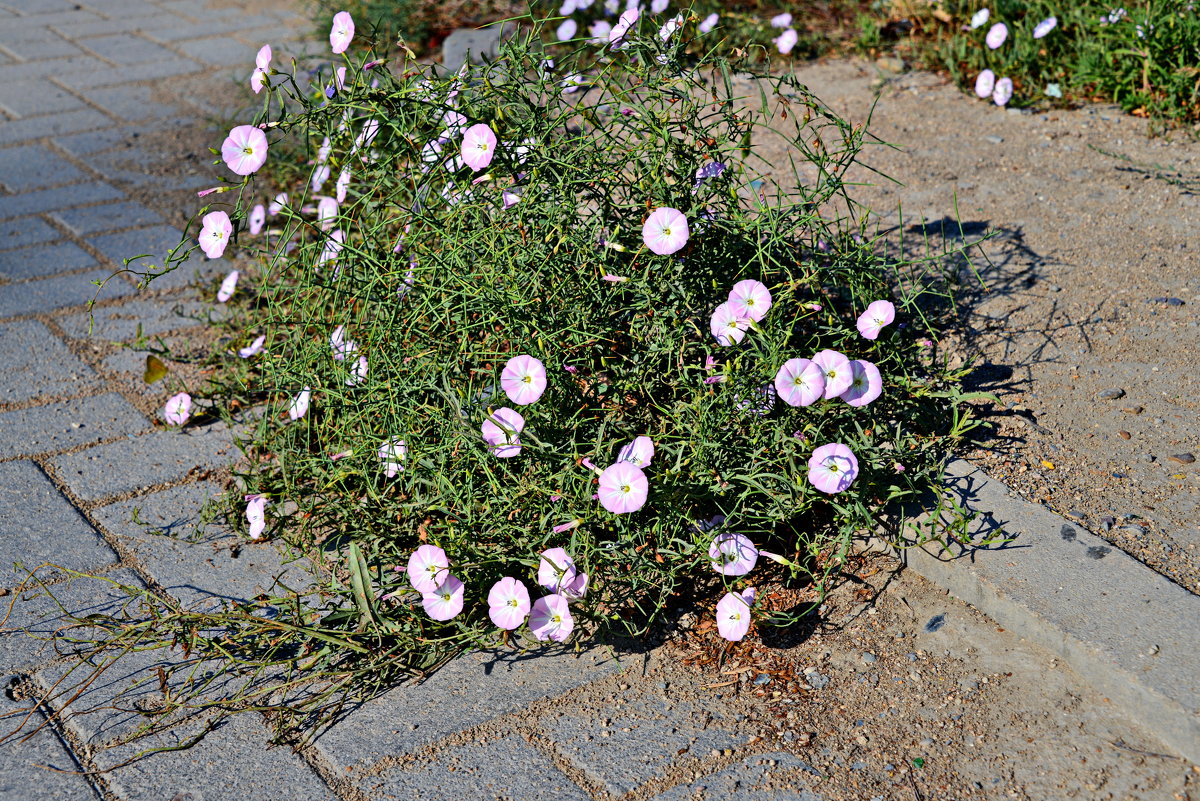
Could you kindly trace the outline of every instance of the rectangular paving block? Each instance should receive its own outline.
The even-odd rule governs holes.
[[[109,269],[103,269],[92,272],[80,273],[20,283],[6,284],[0,292],[0,318],[32,314],[83,305],[94,299],[103,300],[121,297],[137,291],[133,286]],[[104,282],[100,287],[97,282]]]
[[[31,455],[67,449],[86,444],[142,431],[148,427],[148,422],[129,402],[115,392],[101,395],[52,403],[46,405],[0,413],[0,458],[22,455]]]
[[[150,86],[134,84],[84,90],[83,95],[92,103],[98,106],[107,113],[126,121],[167,118],[179,113],[178,102],[167,100],[168,96]]]
[[[134,125],[122,125],[99,130],[56,137],[53,141],[60,148],[77,157],[86,156],[116,148],[126,150],[134,147],[146,126]]]
[[[0,403],[17,403],[41,396],[77,394],[96,385],[97,379],[95,372],[71,353],[61,341],[40,321],[26,320],[9,323],[0,323]]]
[[[523,801],[590,801],[590,797],[552,764],[548,758],[516,734],[485,743],[444,748],[431,759],[385,771],[379,775],[361,780],[360,789],[371,799],[403,801],[441,801],[445,799],[519,799]]]
[[[25,62],[34,62],[42,60],[84,56],[84,54],[73,42],[55,34],[50,28],[21,25],[21,37],[7,39],[0,43],[7,50]],[[53,73],[53,67],[47,64],[47,73]]]
[[[88,182],[70,186],[34,191],[16,195],[0,196],[0,219],[43,213],[59,209],[122,198],[122,192],[108,184],[100,182]]]
[[[145,490],[155,485],[179,481],[196,469],[215,469],[232,464],[240,455],[226,426],[220,423],[204,426],[191,426],[180,429],[157,430],[138,437],[133,437],[54,457],[51,464],[59,477],[78,497],[86,501],[93,501],[132,491]]]
[[[818,774],[812,767],[793,755],[781,751],[749,757],[717,773],[684,785],[680,785],[652,797],[651,801],[825,801],[825,797],[809,788]]]
[[[93,234],[121,229],[146,226],[163,223],[163,219],[159,214],[140,204],[130,201],[120,201],[106,204],[53,212],[51,216],[75,234],[85,238]]]
[[[78,109],[34,117],[29,117],[5,122],[0,128],[0,145],[14,144],[42,138],[106,127],[114,124],[112,119],[91,108]]]
[[[144,254],[149,254],[142,258],[133,260],[130,265],[133,269],[149,272],[151,268],[160,269],[168,253],[182,242],[181,232],[172,226],[163,225],[92,237],[89,241],[100,252],[119,266],[123,259]],[[171,271],[153,280],[150,285],[152,289],[179,289],[190,285],[197,280],[197,276],[208,278],[228,270],[228,262],[222,259],[208,261],[198,249],[193,251],[188,260],[180,264]],[[184,251],[194,245],[194,239],[183,242]]]
[[[103,507],[94,511],[95,519],[130,551],[151,577],[186,606],[202,605],[207,608],[220,601],[247,601],[268,590],[280,579],[290,588],[303,592],[313,583],[301,563],[285,564],[278,550],[271,542],[253,543],[235,534],[222,524],[204,521],[202,511],[209,499],[221,494],[222,489],[211,481],[180,486]]]
[[[177,330],[200,326],[209,326],[223,318],[223,307],[215,308],[206,303],[185,297],[166,297],[162,298],[132,300],[123,304],[94,308],[91,313],[75,313],[61,317],[57,321],[67,335],[74,338],[100,340],[114,342],[129,342],[135,340],[140,329],[142,336],[149,338]]]
[[[0,251],[24,247],[35,244],[47,243],[61,238],[62,234],[43,220],[35,217],[0,222]]]
[[[24,720],[19,733],[0,743],[0,799],[11,801],[36,798],[40,801],[99,801],[99,797],[82,773],[83,769],[51,728],[45,726],[33,733],[46,719],[38,712],[24,719],[33,705],[32,701],[11,699],[7,691],[15,677],[0,676],[0,721],[4,735],[17,728],[19,723]]]
[[[44,145],[27,145],[0,149],[0,183],[12,194],[58,185],[77,182],[87,179],[88,175]]]
[[[0,252],[0,275],[11,280],[34,279],[98,266],[97,260],[90,254],[72,242],[58,242],[58,243]]]
[[[598,647],[577,655],[560,649],[530,652],[486,651],[461,655],[421,684],[406,684],[360,706],[320,736],[314,745],[340,769],[362,770],[386,756],[403,756],[445,737],[528,706],[532,702],[557,696],[622,669],[621,665]]]
[[[47,67],[45,63],[37,62],[24,62],[0,67],[0,85],[46,78]],[[57,60],[54,66],[55,77],[72,76],[91,71],[105,69],[109,66],[104,62],[91,56],[81,56]]]
[[[255,713],[242,713],[228,718],[192,747],[183,750],[153,753],[104,774],[111,789],[124,801],[167,801],[186,798],[209,800],[232,799],[243,801],[336,801],[337,797],[301,758],[285,746],[268,747],[269,734],[261,719]],[[117,765],[148,749],[178,747],[200,731],[200,724],[196,722],[102,751],[94,757],[101,769]]]
[[[91,570],[114,564],[117,557],[86,519],[67,501],[36,464],[26,461],[0,462],[0,542],[3,548],[0,566],[0,586],[16,587],[25,579],[30,571],[47,562],[72,570]],[[13,562],[22,563],[27,571],[15,572]]]
[[[151,81],[200,71],[204,67],[194,61],[173,54],[171,58],[130,66],[106,67],[84,72],[74,72],[60,76],[59,80],[73,90],[82,91],[94,88],[143,81]]]
[[[82,108],[84,103],[65,89],[44,79],[32,79],[0,85],[0,107],[15,117],[22,117],[42,115]]]
[[[255,49],[227,35],[221,35],[213,37],[176,42],[176,48],[192,58],[205,63],[216,66],[238,65],[245,63],[254,66]]]
[[[137,574],[127,568],[106,573],[104,578],[85,576],[43,587],[31,581],[22,589],[0,601],[0,620],[8,613],[8,618],[0,627],[0,671],[24,672],[44,664],[60,656],[76,653],[67,638],[55,639],[55,633],[73,625],[70,619],[95,614],[120,616],[125,608],[136,614],[136,602],[129,592],[105,579],[139,590],[145,586]]]
[[[94,18],[69,22],[61,22],[53,26],[54,30],[73,40],[110,34],[131,33],[139,33],[161,29],[168,29],[187,24],[185,20],[176,15],[162,10],[147,3],[144,11],[107,19]]]
[[[79,42],[94,54],[114,63],[127,66],[169,60],[177,56],[162,46],[138,35],[127,33],[105,35],[90,37]]]
[[[734,748],[749,738],[729,729],[732,725],[718,708],[701,708],[687,701],[666,699],[634,690],[618,697],[605,710],[606,718],[596,718],[593,706],[561,707],[544,715],[540,721],[542,728],[551,735],[557,749],[579,768],[615,796],[623,795],[664,774],[676,759],[706,757],[712,749]]]

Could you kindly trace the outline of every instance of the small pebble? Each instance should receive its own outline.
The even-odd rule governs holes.
[[[995,135],[987,135],[983,138],[988,142],[994,144],[1000,144],[1004,141],[1002,137]]]
[[[1144,406],[1136,406],[1122,409],[1123,412],[1136,415],[1141,414],[1144,410]]]
[[[862,655],[863,661],[867,663],[874,663],[877,661],[877,657],[873,653],[867,652]]]
[[[1118,388],[1110,388],[1102,391],[1097,394],[1097,399],[1106,400],[1114,400],[1125,396],[1126,394],[1125,390]]]
[[[927,633],[933,633],[941,629],[945,623],[945,616],[941,614],[931,617],[924,627],[924,631]]]
[[[1181,464],[1192,464],[1196,461],[1196,457],[1191,453],[1185,453],[1181,454],[1177,454],[1167,457],[1169,461],[1175,462]]]
[[[1152,300],[1152,302],[1164,304],[1175,307],[1184,305],[1184,301],[1177,297],[1160,297]]]
[[[1119,437],[1125,440],[1131,439],[1131,435],[1130,432],[1123,430],[1119,430],[1117,433]]]
[[[1115,519],[1110,516],[1105,516],[1101,518],[1101,524],[1105,532],[1110,531],[1115,523]]]
[[[768,684],[772,679],[771,675],[765,674],[758,674],[753,681],[754,684],[760,686]]]
[[[1134,524],[1128,524],[1120,527],[1120,530],[1127,531],[1138,536],[1144,536],[1149,532],[1146,528],[1140,525]]]
[[[924,738],[919,741],[919,745],[923,747],[929,747],[933,745],[935,741],[930,738]]]

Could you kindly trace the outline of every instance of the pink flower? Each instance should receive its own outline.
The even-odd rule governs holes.
[[[975,13],[972,17],[970,23],[970,29],[974,30],[980,27],[986,23],[990,17],[990,10],[987,8],[983,8]]]
[[[334,54],[342,54],[347,50],[354,36],[355,26],[350,14],[342,10],[334,15],[329,36],[330,45]]]
[[[450,563],[444,550],[438,546],[427,544],[419,547],[410,555],[407,565],[407,575],[414,588],[422,594],[432,593],[447,580]]]
[[[452,575],[447,575],[445,582],[431,592],[423,594],[422,605],[431,619],[438,621],[446,621],[452,619],[462,611],[464,603],[464,585],[459,579]]]
[[[847,357],[839,352],[827,349],[819,352],[812,359],[821,369],[825,378],[824,398],[828,399],[838,397],[849,387],[852,380],[852,371]]]
[[[394,437],[382,443],[378,451],[378,457],[383,463],[386,477],[390,479],[405,469],[403,463],[406,458],[407,450],[404,440]]]
[[[612,24],[603,20],[598,20],[590,24],[589,29],[589,34],[594,41],[598,43],[602,43],[608,40],[612,30]]]
[[[739,410],[751,410],[761,416],[768,414],[773,408],[778,395],[773,385],[763,384],[748,399],[744,399],[740,396],[736,396],[736,405]]]
[[[1039,39],[1045,36],[1057,26],[1057,18],[1052,16],[1043,20],[1036,25],[1032,35],[1034,39]]]
[[[538,584],[553,592],[558,592],[575,580],[578,572],[573,558],[562,548],[551,548],[541,552],[537,576]]]
[[[250,85],[255,94],[259,94],[269,78],[270,70],[270,63],[272,59],[272,50],[270,45],[264,45],[258,52],[255,59],[256,67],[250,78]]]
[[[360,355],[357,360],[353,362],[350,369],[350,373],[345,382],[346,386],[356,386],[362,383],[365,379],[368,373],[368,361],[366,357]]]
[[[345,239],[345,233],[340,229],[336,229],[330,233],[316,262],[316,267],[322,267],[327,264],[332,263],[334,266],[334,277],[336,277],[340,269],[337,265],[337,260],[344,245]]]
[[[565,523],[553,526],[552,529],[553,533],[560,534],[575,529],[582,523],[581,519],[577,518]]]
[[[870,304],[857,321],[857,328],[862,336],[870,340],[876,340],[883,328],[893,322],[895,318],[895,306],[888,300],[877,300]]]
[[[222,211],[215,211],[207,214],[202,218],[202,228],[198,236],[198,241],[201,249],[209,259],[219,258],[226,249],[233,230],[232,224],[226,212]]]
[[[669,20],[660,28],[659,35],[660,40],[664,42],[668,41],[675,32],[682,26],[683,22],[682,15],[678,15]]]
[[[298,420],[304,417],[308,410],[311,398],[311,388],[305,387],[301,392],[292,399],[289,406],[288,415],[293,421]]]
[[[747,588],[743,593],[728,593],[717,603],[716,612],[718,631],[721,637],[731,641],[741,641],[748,631],[751,620],[751,608],[755,595],[755,587]]]
[[[855,407],[865,406],[880,396],[883,386],[882,378],[878,369],[873,363],[862,360],[854,360],[850,362],[852,373],[852,381],[850,386],[840,397],[848,404]]]
[[[502,191],[502,208],[506,209],[510,208],[518,203],[520,199],[520,195],[513,191],[507,189]]]
[[[710,329],[718,344],[728,347],[741,342],[752,323],[751,319],[740,314],[732,303],[726,302],[721,304],[715,309],[710,321]]]
[[[192,400],[189,394],[185,392],[181,392],[168,399],[164,409],[164,418],[168,424],[182,426],[189,420],[192,404]]]
[[[569,611],[567,599],[560,594],[550,594],[535,601],[532,606],[529,621],[530,631],[538,641],[553,640],[561,643],[570,635],[574,626],[573,619]]]
[[[1004,23],[1000,22],[993,25],[989,30],[985,37],[986,45],[993,50],[998,49],[1006,41],[1008,33],[1007,27]]]
[[[351,174],[349,170],[342,170],[335,185],[335,195],[338,203],[344,202],[346,198],[351,178]]]
[[[689,231],[687,219],[680,211],[669,207],[659,207],[650,214],[643,227],[643,242],[653,252],[659,255],[669,255],[678,251],[688,243]]]
[[[217,294],[217,298],[218,302],[225,303],[231,298],[235,291],[240,276],[239,271],[233,269],[222,282]]]
[[[249,345],[238,350],[238,356],[244,359],[252,357],[262,351],[266,337],[265,335],[260,335]]]
[[[707,34],[719,23],[719,15],[716,13],[712,13],[699,23],[698,30],[701,34]]]
[[[320,192],[324,184],[331,175],[331,168],[327,165],[322,164],[315,168],[311,177],[310,185],[313,193]]]
[[[316,218],[318,224],[322,230],[328,230],[332,228],[336,222],[338,213],[339,205],[337,199],[330,197],[322,197],[318,202]]]
[[[772,304],[772,297],[766,286],[757,280],[749,279],[737,282],[729,294],[729,303],[741,316],[750,318],[756,322],[761,321],[766,315]]]
[[[257,204],[252,209],[248,217],[249,231],[250,235],[256,235],[260,233],[265,225],[266,217],[266,212],[263,204]]]
[[[648,495],[648,482],[645,475],[641,469],[627,462],[616,462],[601,473],[599,480],[599,499],[603,507],[612,513],[621,514],[637,511],[644,505]]]
[[[1013,83],[1010,78],[1006,77],[998,79],[992,98],[995,104],[1002,107],[1008,103],[1013,94]]]
[[[753,542],[747,537],[739,533],[725,532],[715,537],[708,550],[708,554],[716,571],[724,576],[740,576],[749,573],[755,566],[759,553]]]
[[[473,170],[481,170],[490,165],[495,154],[497,139],[493,131],[486,124],[480,123],[469,127],[464,134],[460,155],[463,162]]]
[[[358,346],[353,340],[347,340],[345,336],[345,328],[342,324],[335,328],[330,337],[330,344],[332,355],[335,360],[341,361],[356,353]]]
[[[655,452],[655,445],[649,436],[639,436],[622,448],[618,456],[618,461],[627,462],[639,468],[643,468],[651,462]]]
[[[586,573],[579,572],[571,582],[561,589],[561,593],[569,602],[582,599],[586,595],[589,579]]]
[[[781,29],[789,28],[792,24],[793,18],[791,14],[784,12],[770,19],[770,26]]]
[[[635,25],[640,15],[640,10],[637,8],[632,8],[623,12],[619,17],[617,22],[612,28],[609,33],[608,39],[613,49],[617,50],[624,44],[624,40],[631,26]]]
[[[789,28],[773,41],[781,55],[788,55],[798,42],[798,33],[794,28]]]
[[[789,360],[782,365],[775,378],[774,385],[780,397],[791,406],[808,406],[825,396],[825,375],[822,367],[809,359],[795,358]]]
[[[222,158],[229,169],[237,175],[245,176],[254,173],[265,163],[268,147],[267,138],[263,131],[253,125],[243,125],[232,128],[222,145]]]
[[[996,80],[994,72],[990,69],[985,69],[979,73],[976,79],[974,89],[978,97],[983,98],[987,98],[992,95],[995,85]]]
[[[488,599],[490,620],[498,627],[507,630],[513,630],[521,626],[531,610],[530,598],[528,591],[522,582],[512,577],[505,577],[496,582],[489,592]]]
[[[275,217],[288,205],[289,201],[287,193],[278,193],[268,206],[267,211],[268,216]]]
[[[265,512],[266,498],[258,494],[244,496],[246,503],[245,516],[248,523],[248,534],[251,539],[259,539],[265,529]]]
[[[528,355],[519,355],[508,360],[501,374],[501,385],[509,399],[517,405],[530,405],[540,398],[547,386],[547,378],[544,366],[540,360]]]
[[[843,491],[849,487],[858,474],[858,461],[848,446],[838,443],[831,443],[816,448],[809,460],[808,480],[818,490],[828,494],[832,494]]]
[[[556,39],[561,42],[570,40],[574,38],[577,32],[577,24],[575,20],[568,18],[561,23],[557,28],[556,33]]]
[[[493,454],[500,458],[510,458],[518,455],[521,449],[519,434],[523,428],[525,423],[523,416],[508,407],[502,407],[495,410],[488,419],[484,421],[481,427],[484,441],[490,447]]]

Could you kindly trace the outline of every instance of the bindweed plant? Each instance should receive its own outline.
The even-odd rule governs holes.
[[[274,665],[312,669],[329,682],[304,702],[327,701],[335,688],[376,686],[383,677],[428,669],[464,648],[585,640],[612,631],[642,636],[677,596],[707,599],[722,637],[740,641],[754,624],[788,626],[808,610],[764,612],[754,589],[763,577],[822,590],[858,534],[874,534],[883,509],[931,490],[948,452],[973,426],[956,373],[932,358],[937,327],[952,310],[948,293],[965,254],[886,255],[845,177],[873,141],[865,127],[843,120],[790,75],[749,74],[718,53],[685,63],[683,53],[703,50],[698,18],[632,19],[602,42],[543,47],[539,22],[526,19],[495,62],[443,75],[408,58],[385,64],[373,50],[355,48],[353,18],[339,13],[329,34],[335,61],[310,88],[276,68],[265,48],[251,80],[263,97],[258,117],[231,130],[219,153],[234,178],[211,190],[192,235],[165,264],[175,269],[198,248],[213,259],[236,248],[257,257],[255,270],[223,280],[217,299],[243,298],[245,326],[225,362],[227,386],[261,410],[245,447],[252,460],[229,517],[249,539],[279,538],[322,562],[322,600],[271,599],[269,616],[236,605],[219,614],[172,609],[112,628],[124,637],[171,636],[192,654],[226,655],[239,670]],[[268,201],[254,177],[283,141],[311,153],[310,176]],[[191,397],[168,403],[167,422],[186,425]]]

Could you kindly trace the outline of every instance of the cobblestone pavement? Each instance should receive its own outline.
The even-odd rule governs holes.
[[[171,594],[185,604],[220,598],[251,598],[287,569],[271,545],[249,545],[234,559],[231,533],[211,524],[190,540],[151,535],[133,518],[177,532],[189,531],[236,453],[228,431],[217,426],[168,431],[158,421],[162,392],[141,382],[142,355],[122,346],[142,335],[180,341],[203,325],[207,311],[186,286],[198,263],[141,293],[126,275],[108,280],[100,291],[91,334],[85,305],[128,255],[162,252],[179,239],[180,210],[195,211],[194,191],[210,182],[208,166],[171,153],[162,140],[202,133],[196,153],[217,136],[202,121],[211,113],[195,88],[245,80],[263,41],[287,53],[286,39],[303,34],[307,21],[283,0],[253,5],[185,0],[0,0],[0,554],[0,609],[13,608],[0,627],[0,736],[44,721],[29,699],[72,681],[73,658],[57,654],[51,636],[62,623],[61,610],[47,594],[18,589],[27,572],[47,562]],[[653,656],[618,662],[604,653],[529,657],[487,653],[460,659],[421,685],[403,687],[357,709],[302,753],[266,747],[268,728],[252,714],[238,715],[193,746],[123,764],[143,749],[183,744],[204,724],[198,721],[129,745],[118,741],[144,721],[137,704],[158,692],[154,658],[131,654],[74,697],[53,724],[0,743],[0,801],[97,798],[194,801],[468,797],[534,799],[692,798],[708,784],[723,798],[811,799],[795,756],[724,751],[749,739],[728,719],[654,691],[629,721],[596,721],[575,699],[637,695],[657,683]],[[109,583],[58,577],[50,583],[57,601],[76,614],[111,608],[121,595]],[[207,263],[205,275],[221,274],[229,265]]]

